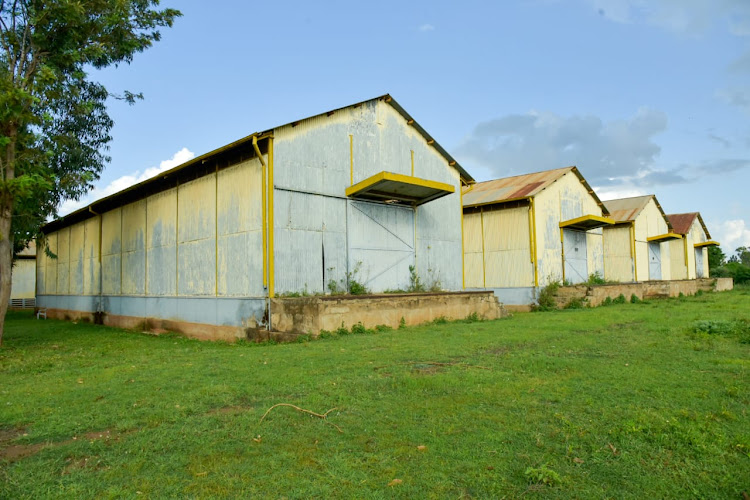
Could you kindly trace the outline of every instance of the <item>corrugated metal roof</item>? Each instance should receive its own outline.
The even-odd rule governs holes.
[[[574,165],[562,168],[498,179],[474,184],[464,189],[463,200],[464,207],[468,207],[501,203],[534,197],[564,175],[572,171],[577,176],[600,207],[605,215],[610,215],[604,205],[579,171]]]
[[[610,215],[617,223],[626,222],[630,222],[635,220],[648,203],[652,199],[661,213],[671,232],[673,227],[654,194],[634,197],[624,198],[604,201],[604,203],[610,213]]]
[[[74,212],[50,222],[42,227],[43,232],[55,231],[94,216],[94,215],[145,197],[160,191],[171,188],[182,177],[196,178],[211,172],[203,167],[216,158],[233,154],[242,155],[245,149],[253,156],[254,154],[250,144],[255,137],[263,155],[266,151],[266,145],[259,143],[261,139],[272,137],[275,129],[296,124],[302,121],[336,113],[341,110],[362,105],[371,101],[380,100],[390,105],[431,145],[446,159],[450,166],[457,170],[464,184],[472,184],[474,180],[453,157],[428,134],[388,93],[384,95],[331,110],[274,127],[265,131],[254,133],[207,153],[194,158],[180,165],[114,194],[96,201]]]
[[[672,225],[674,232],[684,235],[688,234],[695,219],[697,217],[706,234],[707,238],[711,238],[706,226],[699,212],[690,212],[692,213],[672,214],[666,215]]]

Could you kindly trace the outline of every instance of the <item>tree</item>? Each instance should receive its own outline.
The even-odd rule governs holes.
[[[113,123],[106,110],[106,98],[114,97],[133,102],[142,96],[127,92],[120,96],[111,95],[104,86],[92,80],[88,71],[131,62],[135,54],[143,51],[160,39],[159,27],[170,27],[181,13],[174,9],[158,10],[159,0],[0,0],[0,346],[2,342],[5,316],[10,298],[12,260],[14,249],[22,248],[39,233],[40,224],[56,214],[56,207],[65,199],[77,199],[89,189],[109,160],[106,154]]]
[[[709,269],[713,270],[718,268],[724,265],[726,261],[726,257],[725,255],[719,246],[708,246],[708,257]]]
[[[750,267],[750,247],[744,246],[740,246],[742,247],[737,248],[735,252],[736,252],[737,262],[741,263],[742,265]]]

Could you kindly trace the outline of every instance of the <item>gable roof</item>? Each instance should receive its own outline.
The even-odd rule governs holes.
[[[696,218],[698,219],[708,239],[712,238],[699,212],[690,212],[692,213],[672,214],[667,215],[675,233],[686,235],[688,234]]]
[[[385,102],[395,110],[432,146],[443,156],[450,166],[458,171],[464,184],[471,184],[475,182],[465,169],[416,122],[396,101],[389,93],[377,97],[324,112],[274,127],[261,132],[256,132],[219,148],[194,158],[180,165],[113,194],[95,201],[84,207],[65,216],[52,221],[42,227],[42,232],[46,233],[58,230],[112,209],[147,197],[158,192],[173,188],[179,179],[193,179],[211,173],[215,170],[209,163],[225,158],[238,157],[242,158],[255,156],[252,144],[253,140],[257,141],[263,155],[267,150],[267,146],[260,143],[260,140],[272,137],[274,130],[291,125],[294,126],[303,121],[324,116],[330,116],[339,111],[375,101]]]
[[[463,190],[463,207],[471,207],[508,202],[518,200],[533,198],[566,174],[570,172],[574,173],[579,179],[589,193],[601,208],[604,215],[609,215],[607,208],[602,202],[579,171],[575,165],[567,167],[492,180],[474,184]]]
[[[604,203],[610,211],[611,217],[618,223],[635,221],[641,212],[652,199],[661,213],[671,233],[673,228],[670,222],[658,201],[654,195],[638,196],[604,201]]]

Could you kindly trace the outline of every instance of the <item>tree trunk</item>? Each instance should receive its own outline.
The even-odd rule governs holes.
[[[11,282],[13,247],[13,241],[11,233],[11,211],[4,206],[0,210],[0,347],[2,344],[4,329],[5,316],[9,305],[11,292]]]

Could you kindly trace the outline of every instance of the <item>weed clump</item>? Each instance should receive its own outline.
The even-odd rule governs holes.
[[[537,484],[553,487],[562,484],[562,478],[557,472],[550,468],[549,469],[546,464],[538,468],[528,467],[524,473],[530,485]]]
[[[605,279],[603,278],[599,272],[595,272],[595,273],[590,274],[586,283],[588,285],[602,285],[607,283]]]
[[[571,298],[569,302],[565,305],[565,309],[580,309],[584,308],[586,302],[585,298],[579,297],[573,297],[575,298]]]
[[[537,306],[533,309],[536,311],[548,311],[555,310],[557,305],[556,298],[557,293],[561,285],[559,281],[552,281],[540,290],[537,302]]]
[[[734,321],[724,320],[700,320],[693,323],[691,333],[704,336],[724,336],[737,339],[741,344],[750,344],[750,321],[746,320],[738,320]]]
[[[622,294],[620,294],[617,298],[613,299],[612,303],[615,304],[624,304],[626,303],[626,299],[624,295]]]
[[[642,302],[636,294],[632,294],[630,299],[630,303],[632,304],[636,304]]]

